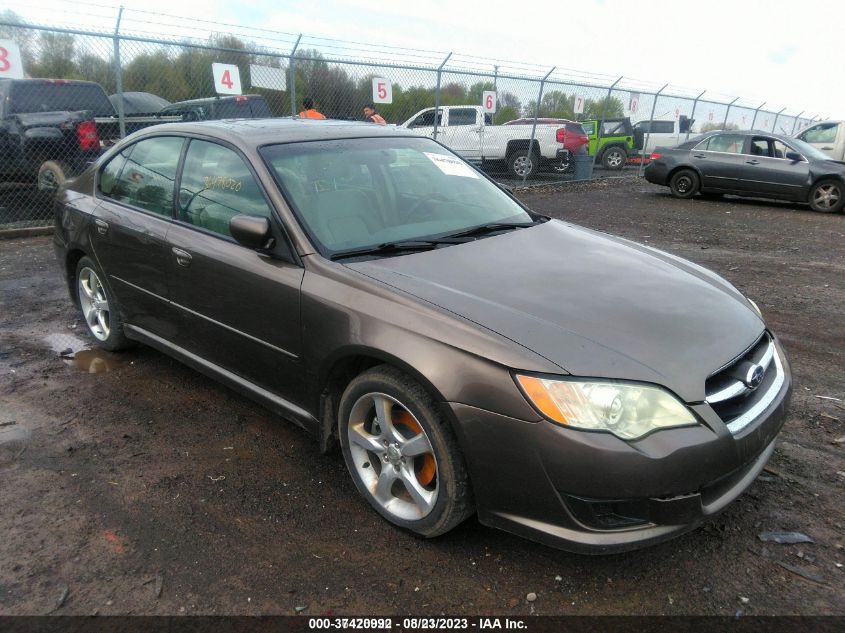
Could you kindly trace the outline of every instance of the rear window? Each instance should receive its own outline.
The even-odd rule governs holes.
[[[220,119],[229,118],[259,118],[272,116],[264,99],[247,99],[239,100],[233,99],[231,100],[221,101],[217,104],[216,113],[216,118]]]
[[[569,132],[576,134],[586,135],[586,133],[582,125],[575,123],[567,123],[564,128]]]
[[[12,84],[9,99],[9,114],[16,114],[44,112],[90,110],[97,117],[115,116],[115,110],[102,88],[96,84],[57,83],[37,81],[22,81]]]

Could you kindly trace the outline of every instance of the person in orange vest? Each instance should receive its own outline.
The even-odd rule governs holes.
[[[374,107],[374,104],[368,103],[363,107],[364,118],[363,120],[368,122],[375,123],[381,125],[386,125],[386,121],[382,116],[378,114]]]
[[[327,118],[321,113],[315,109],[313,99],[306,97],[302,101],[304,110],[299,113],[299,118],[304,119],[311,119],[324,120]]]

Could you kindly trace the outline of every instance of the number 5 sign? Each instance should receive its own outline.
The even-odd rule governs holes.
[[[579,94],[574,97],[574,109],[573,107],[574,114],[582,114],[584,111],[585,102],[585,98]]]
[[[493,114],[496,112],[496,107],[497,99],[495,91],[484,91],[482,95],[482,108],[484,113],[488,113]]]
[[[392,103],[392,85],[386,78],[373,78],[372,82],[373,94],[373,103],[381,103],[388,104]]]
[[[218,94],[241,95],[242,93],[239,69],[236,65],[217,63],[212,63],[212,69],[214,80],[215,90]]]
[[[20,52],[18,45],[14,42],[10,40],[0,40],[0,78],[10,78],[19,79],[24,78],[23,69]]]

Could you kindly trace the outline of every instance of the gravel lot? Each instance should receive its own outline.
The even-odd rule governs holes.
[[[800,206],[731,199],[676,201],[660,189],[633,179],[597,182],[520,194],[537,211],[664,248],[716,270],[757,301],[791,356],[796,386],[791,411],[770,466],[743,497],[714,521],[678,540],[639,552],[596,558],[563,553],[479,525],[474,519],[440,539],[425,542],[388,526],[357,496],[339,455],[322,456],[304,433],[208,379],[143,346],[119,356],[93,352],[68,298],[47,237],[0,241],[0,614],[270,614],[435,614],[845,614],[843,487],[845,483],[845,216],[817,215]],[[757,534],[770,530],[800,531],[815,542],[792,545],[760,542]]]

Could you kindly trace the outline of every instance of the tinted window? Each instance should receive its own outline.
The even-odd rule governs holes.
[[[595,126],[594,122],[584,122],[586,123],[582,123],[582,127],[587,135],[590,136],[594,134],[595,130]]]
[[[745,138],[743,135],[729,134],[713,135],[698,145],[696,149],[720,152],[729,153],[742,153]]]
[[[410,127],[433,127],[434,123],[434,111],[430,110],[423,113],[414,119]],[[442,125],[442,112],[438,112],[438,125]]]
[[[264,148],[262,152],[303,225],[322,247],[330,253],[341,250],[362,248],[399,240],[411,240],[454,232],[494,222],[527,222],[532,218],[513,200],[469,165],[441,146],[427,138],[386,138],[345,139],[321,142],[293,143]]]
[[[810,128],[798,137],[808,143],[834,143],[836,138],[838,124],[834,123],[827,124],[823,124]]]
[[[230,236],[229,221],[235,215],[242,214],[266,217],[271,217],[271,210],[251,172],[238,154],[228,148],[209,142],[193,140],[189,146],[181,180],[179,218],[186,222],[222,235]]]
[[[169,217],[172,215],[175,176],[184,139],[177,137],[155,137],[140,141],[129,148],[126,160],[118,176],[111,172],[107,178],[105,171],[101,177],[101,191],[111,198],[151,212]],[[104,185],[110,188],[111,194],[103,190]],[[112,166],[113,160],[107,165],[107,169]],[[109,178],[113,178],[111,186],[108,182]]]
[[[119,187],[115,187],[129,152],[128,148],[110,160],[101,171],[99,181],[99,189],[101,193],[111,198],[121,201],[126,201]]]
[[[474,125],[476,122],[476,110],[467,108],[462,108],[458,109],[449,109],[449,126],[468,125]]]
[[[12,84],[9,101],[9,114],[60,111],[73,111],[88,110],[92,111],[94,116],[105,117],[115,115],[115,110],[102,88],[97,84],[78,84],[34,80],[30,81],[17,81]]]
[[[234,99],[222,100],[217,103],[216,113],[215,117],[219,119],[228,118],[252,118],[267,117],[272,116],[264,99],[260,98],[251,99],[245,98],[236,98]]]

